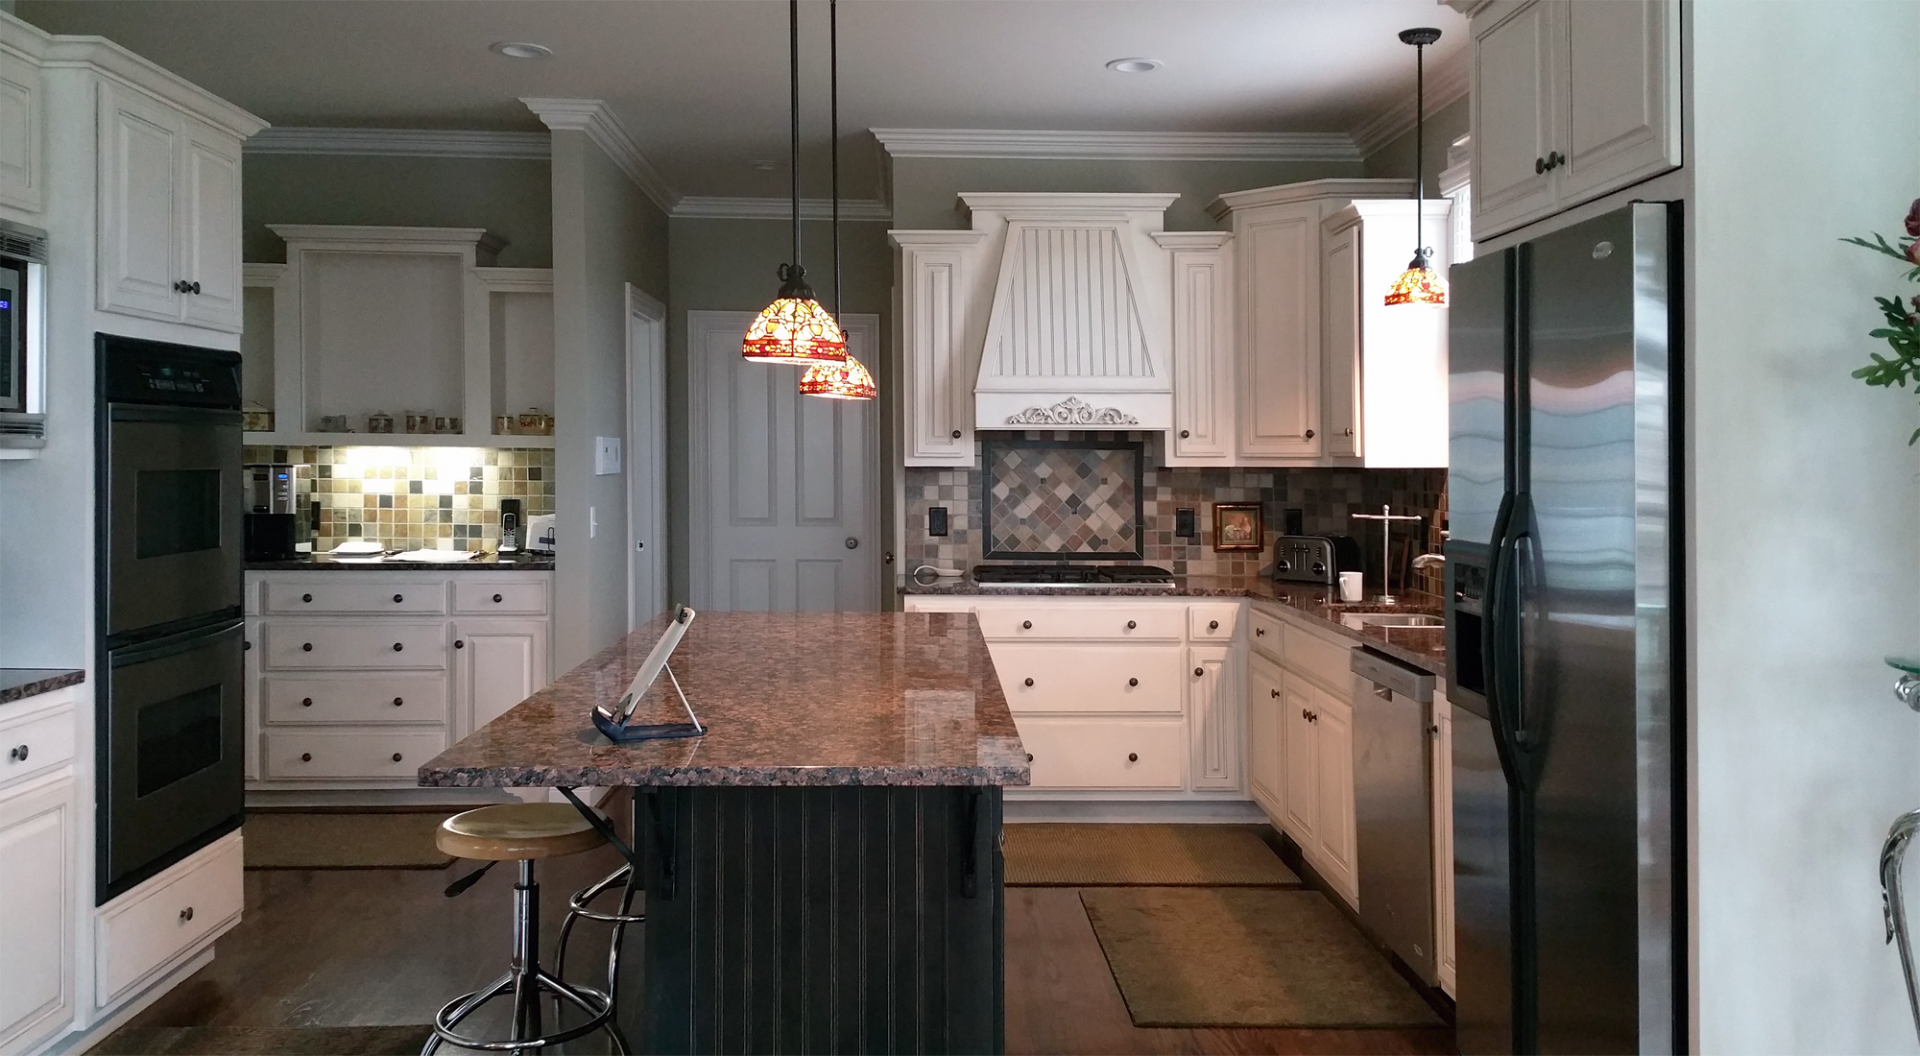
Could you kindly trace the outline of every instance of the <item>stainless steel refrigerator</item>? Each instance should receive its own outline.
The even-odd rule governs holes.
[[[1448,598],[1448,697],[1453,709],[1458,1043],[1462,1054],[1672,1052],[1682,1041],[1679,848],[1682,805],[1677,740],[1678,484],[1678,207],[1636,204],[1451,268]]]

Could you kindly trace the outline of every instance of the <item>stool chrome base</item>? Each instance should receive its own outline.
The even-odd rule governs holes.
[[[631,1052],[613,1016],[613,1001],[610,993],[566,983],[541,967],[538,961],[538,886],[533,877],[533,861],[521,859],[515,888],[514,955],[508,972],[488,986],[455,999],[436,1012],[433,1034],[422,1049],[422,1056],[430,1056],[444,1043],[475,1050],[520,1053],[538,1050],[605,1029],[618,1055],[625,1056]],[[487,1002],[512,993],[514,999],[512,1038],[501,1040],[478,1039],[457,1032],[458,1025]],[[543,1035],[540,999],[552,995],[559,1010],[570,1004],[588,1016],[584,1022]]]

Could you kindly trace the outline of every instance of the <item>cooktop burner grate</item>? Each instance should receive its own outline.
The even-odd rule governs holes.
[[[973,567],[973,580],[982,587],[1021,587],[1034,586],[1067,587],[1142,586],[1172,588],[1175,578],[1168,570],[1154,566],[1128,565],[1054,565],[984,564]]]

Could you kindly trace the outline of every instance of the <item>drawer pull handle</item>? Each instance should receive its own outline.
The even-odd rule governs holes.
[[[1264,636],[1266,632],[1264,628],[1256,627],[1255,632],[1256,636]]]
[[[1137,687],[1139,683],[1137,676],[1133,678],[1129,678],[1128,683],[1129,687]]]
[[[1129,620],[1126,625],[1126,630],[1132,630],[1137,628],[1137,621]]]
[[[402,753],[396,752],[391,757],[393,762],[397,763],[402,761]]]
[[[454,645],[456,649],[463,649],[465,644],[463,640],[455,640]]]
[[[1022,624],[1022,629],[1032,629],[1033,625],[1031,620],[1025,620]]]
[[[1200,667],[1196,667],[1194,670],[1195,677],[1204,677],[1204,669]]]
[[[1270,698],[1277,699],[1281,696],[1280,692],[1276,689],[1270,689]]]
[[[182,922],[192,922],[194,915],[194,911],[193,907],[189,906],[179,911],[179,920]]]
[[[300,756],[302,762],[309,762],[313,759],[311,753],[302,753],[301,758]]]
[[[497,604],[503,602],[503,596],[498,593],[492,594],[492,601]]]
[[[302,652],[311,652],[313,648],[312,643],[308,642],[302,644]]]
[[[397,604],[402,603],[404,599],[402,594],[396,593],[393,597],[393,601]]]
[[[310,603],[313,601],[313,597],[310,593],[302,594],[302,599],[303,603]]]
[[[1215,631],[1219,629],[1219,620],[1211,620],[1208,626],[1209,631]]]
[[[1024,680],[1024,685],[1031,688],[1034,684],[1034,678],[1029,677]]]
[[[1138,761],[1138,757],[1137,753],[1129,753],[1128,758],[1128,763],[1135,763]]]
[[[402,706],[404,702],[402,697],[396,696],[392,702],[393,706],[398,707]]]
[[[29,745],[23,744],[14,748],[9,751],[9,760],[12,762],[25,762],[29,756]]]
[[[313,701],[311,697],[302,698],[301,705],[304,707],[309,707],[313,706]]]
[[[403,643],[395,642],[392,648],[394,652],[399,652],[403,651]]]

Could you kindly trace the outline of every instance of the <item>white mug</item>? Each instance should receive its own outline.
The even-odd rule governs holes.
[[[1364,600],[1363,573],[1356,571],[1340,573],[1339,579],[1340,597],[1341,601],[1347,603],[1356,603]]]

